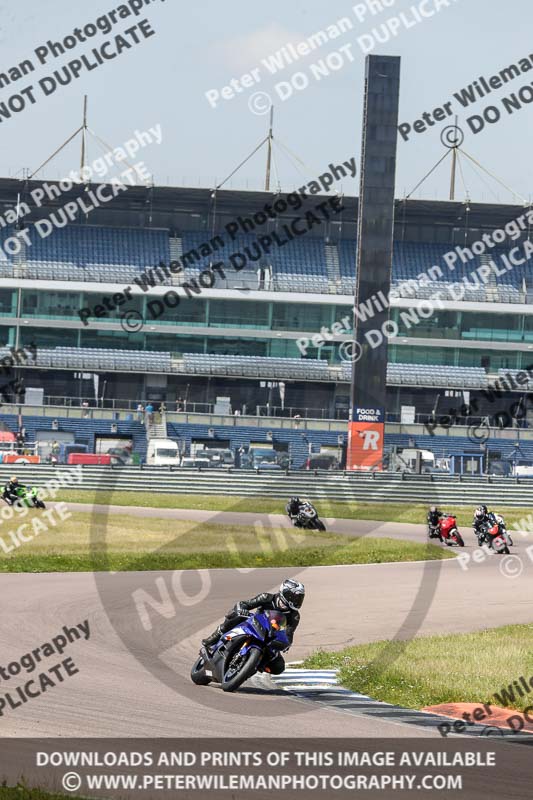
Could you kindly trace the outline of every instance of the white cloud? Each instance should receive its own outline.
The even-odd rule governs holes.
[[[306,38],[306,34],[296,31],[290,31],[278,23],[274,22],[267,27],[232,39],[228,39],[221,43],[215,48],[221,61],[231,70],[237,73],[246,72],[260,64],[262,58],[267,57],[289,42],[296,43]]]

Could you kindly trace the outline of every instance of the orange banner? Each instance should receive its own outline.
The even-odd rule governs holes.
[[[3,463],[11,464],[20,463],[31,463],[36,464],[40,463],[40,457],[35,455],[20,455],[16,453],[10,453],[12,452],[4,454],[2,459]]]
[[[347,462],[346,466],[347,470],[369,471],[373,470],[382,471],[384,438],[384,423],[370,422],[350,422],[348,432]]]

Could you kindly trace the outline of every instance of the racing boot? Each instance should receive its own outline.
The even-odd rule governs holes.
[[[223,632],[220,625],[219,625],[211,635],[202,640],[202,645],[208,648],[214,646],[219,640]]]

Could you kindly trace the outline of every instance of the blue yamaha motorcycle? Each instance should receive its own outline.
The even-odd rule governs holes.
[[[220,683],[223,691],[230,692],[234,691],[257,672],[268,669],[268,662],[278,654],[289,647],[289,643],[286,632],[287,623],[285,614],[277,611],[257,611],[231,630],[224,634],[214,647],[202,647],[199,656],[191,670],[191,680],[198,685],[206,685],[213,681]]]

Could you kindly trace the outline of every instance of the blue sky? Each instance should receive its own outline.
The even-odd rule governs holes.
[[[194,3],[154,0],[139,17],[121,20],[109,35],[100,35],[63,56],[40,66],[33,51],[49,39],[58,40],[119,6],[120,2],[96,0],[89,5],[81,0],[23,0],[16,4],[0,2],[0,73],[30,57],[38,67],[32,74],[0,90],[0,104],[27,85],[33,83],[146,17],[157,34],[46,97],[37,91],[38,102],[1,124],[0,175],[13,175],[24,167],[34,170],[80,123],[83,93],[89,96],[89,125],[107,142],[117,147],[138,130],[161,124],[164,142],[145,149],[142,156],[157,183],[210,187],[227,176],[266,135],[268,116],[250,112],[250,97],[257,91],[267,92],[275,100],[275,137],[302,161],[301,175],[278,145],[274,180],[286,191],[325,170],[331,161],[340,162],[354,155],[359,162],[364,59],[357,37],[370,35],[402,11],[409,22],[421,0],[385,0],[390,6],[373,15],[344,0],[327,5],[315,0],[253,4],[239,0],[226,4],[211,0]],[[449,0],[451,6],[407,29],[401,23],[396,36],[372,52],[402,56],[400,122],[411,122],[453,98],[453,94],[482,75],[488,78],[533,53],[530,31],[533,14],[530,1],[518,0],[503,4],[477,0]],[[533,102],[511,115],[503,110],[501,98],[533,82],[533,69],[467,110],[452,102],[466,135],[464,149],[528,201],[533,196],[529,147],[533,125]],[[446,121],[398,145],[397,197],[409,192],[444,153],[439,135]],[[354,28],[272,76],[261,61],[289,42],[295,45],[345,17],[351,20]],[[512,195],[486,176],[482,182],[466,161],[458,177],[457,198],[493,202],[512,202]],[[213,110],[204,93],[223,86],[256,68],[260,81],[231,100],[223,100]],[[259,152],[227,185],[236,188],[260,188],[264,179],[265,153]],[[413,196],[430,199],[447,199],[450,167],[443,165]],[[343,67],[319,81],[312,77],[311,65],[348,44],[352,60],[345,54]],[[489,105],[502,109],[501,121],[473,135],[465,118]],[[79,164],[78,145],[71,145],[41,176],[57,178]],[[309,86],[282,102],[275,84],[289,80],[296,71],[309,76]],[[355,180],[343,183],[343,192],[357,193]],[[100,155],[99,149],[91,144],[90,159]]]

